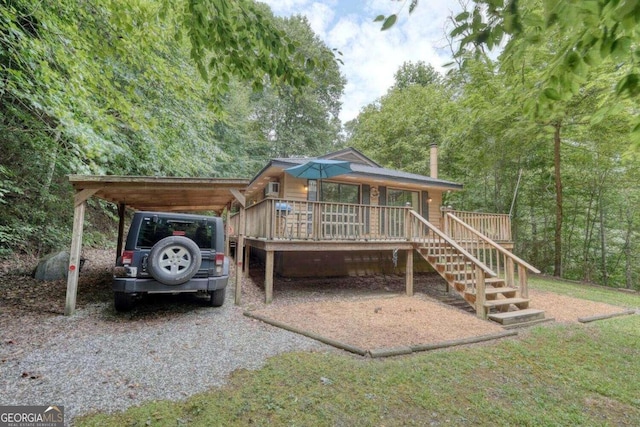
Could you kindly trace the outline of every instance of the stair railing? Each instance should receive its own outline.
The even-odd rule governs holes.
[[[416,212],[410,209],[407,224],[407,236],[417,247],[421,251],[426,251],[426,255],[436,257],[465,278],[471,278],[467,286],[472,288],[476,295],[475,308],[478,317],[486,318],[485,299],[485,281],[487,277],[497,277],[496,273],[484,263]],[[438,272],[444,274],[443,270]]]
[[[540,273],[540,271],[515,255],[450,212],[445,213],[446,228],[450,236],[456,236],[457,243],[473,255],[485,265],[489,266],[493,270],[497,272],[497,276],[505,280],[506,286],[518,289],[519,293],[522,298],[528,298],[527,272]]]

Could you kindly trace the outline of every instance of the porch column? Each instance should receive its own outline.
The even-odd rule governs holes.
[[[266,250],[265,275],[265,303],[270,304],[273,298],[273,284],[274,262],[274,250]]]
[[[413,288],[414,283],[413,258],[413,249],[408,249],[406,255],[406,263],[405,280],[406,294],[409,296],[413,296],[414,293]]]
[[[75,311],[80,260],[81,256],[83,227],[85,211],[85,201],[99,190],[97,189],[84,189],[75,194],[74,199],[74,216],[72,237],[69,262],[66,298],[64,316],[71,316]]]

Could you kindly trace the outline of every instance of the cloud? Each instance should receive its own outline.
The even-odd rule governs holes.
[[[344,63],[342,70],[347,79],[340,118],[344,122],[354,119],[363,107],[385,94],[394,81],[394,74],[405,61],[423,61],[442,71],[443,64],[450,62],[451,54],[445,35],[445,28],[448,16],[458,13],[460,9],[454,2],[442,0],[433,0],[421,1],[413,14],[408,15],[408,1],[400,13],[398,23],[388,31],[380,31],[381,23],[372,21],[379,13],[387,16],[398,11],[404,2],[394,2],[387,0],[370,0],[361,2],[328,0],[319,1],[305,0],[266,0],[276,15],[286,16],[300,14],[307,16],[313,30],[331,48],[335,48],[343,53],[342,59]]]

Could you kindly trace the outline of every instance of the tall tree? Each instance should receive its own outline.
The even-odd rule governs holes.
[[[291,86],[283,84],[267,84],[262,92],[254,94],[255,110],[255,124],[270,144],[272,156],[317,155],[325,153],[339,146],[341,125],[339,118],[341,103],[340,99],[346,82],[340,71],[337,62],[332,60],[333,52],[313,32],[307,19],[301,16],[295,16],[279,21],[285,33],[298,44],[300,51],[307,57],[327,59],[326,66],[322,68],[315,68],[308,73],[312,83],[303,89],[297,90]]]
[[[432,143],[444,144],[451,119],[452,95],[446,86],[434,75],[431,83],[423,83],[409,84],[405,71],[410,68],[419,69],[428,73],[429,68],[419,64],[415,67],[405,64],[396,75],[398,80],[385,96],[364,108],[355,120],[347,125],[351,133],[349,144],[369,154],[379,162],[389,167],[429,175],[429,148]]]

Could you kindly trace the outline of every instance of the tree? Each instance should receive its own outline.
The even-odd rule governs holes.
[[[70,173],[165,175],[182,176],[225,176],[250,173],[268,155],[266,141],[251,125],[250,91],[268,81],[270,86],[285,85],[293,98],[310,81],[305,74],[312,66],[317,77],[322,72],[325,59],[333,63],[332,51],[328,50],[320,57],[307,57],[283,32],[267,7],[247,1],[165,2],[97,0],[60,2],[15,0],[0,3],[0,134],[4,153],[0,160],[0,251],[46,250],[67,240],[71,217],[67,201],[70,191],[66,177]],[[225,38],[225,30],[234,32]]]
[[[411,172],[429,175],[429,148],[432,143],[442,144],[446,142],[445,135],[452,117],[451,110],[452,105],[451,92],[438,81],[428,84],[406,84],[403,71],[411,68],[429,70],[419,64],[415,67],[405,64],[395,76],[401,79],[378,101],[365,107],[354,121],[347,124],[351,134],[349,144],[369,154],[378,161],[386,166]]]
[[[442,84],[443,82],[442,76],[430,65],[420,61],[415,63],[409,62],[404,62],[394,75],[395,83],[395,87],[399,89],[403,89],[411,85],[418,84],[416,85],[427,86],[431,84]]]
[[[548,32],[558,32],[562,37],[540,78],[540,83],[535,95],[527,101],[528,111],[535,114],[547,104],[564,101],[579,94],[581,88],[587,81],[587,76],[592,67],[598,67],[604,60],[616,66],[610,69],[611,74],[621,69],[613,91],[619,99],[637,99],[640,95],[640,47],[640,2],[633,0],[595,0],[591,1],[567,0],[545,1],[491,0],[474,0],[472,5],[454,18],[455,26],[450,35],[460,40],[457,56],[465,59],[470,51],[485,57],[486,50],[503,49],[501,62],[506,65],[512,62],[520,64],[530,48],[545,45]],[[397,21],[398,13],[387,16],[381,15],[374,20],[383,22],[382,31],[391,28]],[[638,114],[630,129],[636,146],[640,145],[640,118]],[[607,114],[608,106],[599,106],[599,114]],[[412,1],[409,10],[411,14],[418,2]]]
[[[254,94],[254,123],[269,143],[271,157],[285,157],[293,155],[319,155],[335,149],[339,145],[341,125],[339,118],[341,103],[340,99],[344,89],[345,81],[336,62],[331,60],[324,68],[315,68],[308,73],[312,83],[303,89],[298,90],[286,84],[278,85],[267,83],[262,91]],[[333,58],[332,52],[313,32],[306,18],[300,15],[278,21],[289,38],[296,41],[301,53],[310,58],[323,58],[328,61]]]

